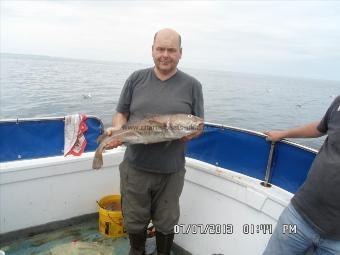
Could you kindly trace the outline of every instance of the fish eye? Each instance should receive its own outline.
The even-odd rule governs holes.
[[[188,118],[192,118],[194,116],[190,114],[189,113]]]

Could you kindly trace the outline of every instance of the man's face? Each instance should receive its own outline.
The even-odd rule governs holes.
[[[175,70],[177,66],[182,54],[182,50],[179,45],[178,36],[170,34],[158,34],[152,48],[152,56],[156,67],[160,72],[164,74],[168,74]]]

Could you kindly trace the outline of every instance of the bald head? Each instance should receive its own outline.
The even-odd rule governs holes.
[[[155,33],[154,38],[153,44],[160,38],[168,40],[177,40],[180,49],[181,47],[181,35],[180,37],[179,33],[174,30],[169,28],[164,28],[166,29],[159,30],[159,31]]]
[[[161,79],[165,79],[170,77],[177,72],[177,66],[182,55],[181,40],[180,35],[176,31],[166,28],[168,29],[163,29],[157,32],[154,37],[154,41],[152,47],[152,55],[155,65],[154,69],[157,76]]]

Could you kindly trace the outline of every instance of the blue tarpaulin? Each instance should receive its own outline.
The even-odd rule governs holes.
[[[271,142],[266,141],[265,137],[254,133],[232,128],[208,124],[205,125],[204,134],[197,139],[192,140],[188,144],[187,156],[261,180],[265,178]],[[64,118],[56,119],[29,120],[9,121],[0,121],[0,162],[55,156],[63,155],[64,143]],[[315,156],[314,152],[300,148],[289,143],[281,142],[277,142],[275,146],[269,182],[286,190],[295,193],[304,181]],[[89,117],[86,121],[88,129],[85,133],[85,137],[87,141],[85,152],[94,151],[97,146],[96,139],[103,131],[103,126],[101,121],[94,117]]]
[[[187,156],[196,159],[224,168],[252,177],[256,178],[263,181],[265,178],[271,143],[264,138],[266,137],[251,132],[215,125],[205,125],[204,134],[197,139],[190,141],[188,145]],[[312,162],[315,156],[314,152],[283,142],[276,142],[271,169],[271,176],[269,182],[290,192],[295,193],[302,184],[306,177]]]
[[[58,118],[54,119],[26,120],[0,121],[0,162],[3,162],[24,159],[31,159],[44,157],[57,156],[63,155],[64,143],[64,118]],[[97,146],[96,139],[103,131],[103,126],[101,121],[94,117],[90,117],[84,122],[88,125],[88,130],[84,134],[87,141],[87,145],[84,152],[95,150]]]

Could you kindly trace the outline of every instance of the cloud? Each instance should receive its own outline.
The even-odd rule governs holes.
[[[247,72],[271,73],[280,69],[286,75],[292,74],[291,65],[301,70],[300,76],[311,76],[300,65],[308,65],[312,62],[317,66],[334,65],[340,59],[340,2],[324,1],[177,1],[170,2],[162,1],[55,1],[3,1],[1,11],[1,51],[80,58],[98,59],[146,63],[151,64],[151,46],[154,33],[164,27],[173,27],[181,33],[183,40],[184,53],[181,65],[202,68]],[[331,76],[328,72],[312,75],[326,78]],[[340,79],[339,74],[331,73],[332,79]]]

